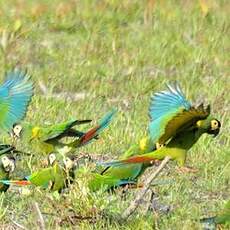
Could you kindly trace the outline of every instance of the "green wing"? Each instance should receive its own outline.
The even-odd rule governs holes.
[[[45,142],[48,142],[55,139],[59,139],[63,137],[68,136],[68,131],[72,129],[71,128],[77,125],[83,124],[91,122],[91,120],[74,120],[63,123],[54,125],[52,125],[42,129],[42,133],[40,137],[41,140]],[[72,134],[72,131],[71,132]]]
[[[64,172],[60,166],[56,164],[52,167],[46,168],[39,171],[35,172],[30,176],[27,179],[33,184],[37,186],[40,186],[44,188],[48,188],[49,184],[52,183],[51,191],[58,191],[62,189],[65,185],[65,176]]]
[[[33,184],[37,186],[40,186],[46,188],[48,187],[50,181],[54,181],[55,177],[55,173],[53,167],[49,167],[35,172],[30,175],[27,179]]]
[[[165,126],[164,131],[164,133],[159,137],[158,141],[160,144],[164,144],[165,143],[171,138],[177,134],[188,129],[196,127],[196,122],[200,120],[206,119],[210,114],[210,107],[205,108],[202,106],[200,106],[196,108],[192,107],[187,111],[185,110],[179,113],[175,116],[170,119]]]

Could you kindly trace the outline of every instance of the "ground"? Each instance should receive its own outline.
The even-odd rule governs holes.
[[[26,194],[17,189],[12,189],[8,192],[0,195],[0,229],[18,229],[22,228],[33,229],[39,222],[38,214],[35,210],[36,202],[39,206],[47,229],[63,229],[67,228],[82,229],[202,229],[198,221],[201,217],[214,215],[230,197],[230,171],[229,132],[230,127],[229,116],[229,53],[230,48],[229,35],[229,16],[230,10],[228,1],[209,0],[191,1],[140,1],[136,0],[66,1],[14,1],[0,2],[0,24],[1,40],[0,70],[2,77],[5,71],[15,66],[26,69],[35,83],[35,93],[25,120],[38,124],[59,122],[74,118],[91,118],[95,122],[113,107],[118,108],[118,112],[109,128],[102,134],[100,139],[79,150],[79,152],[89,152],[98,157],[102,155],[112,159],[116,158],[146,133],[149,121],[148,110],[150,96],[154,91],[164,89],[164,84],[177,79],[190,100],[196,103],[203,101],[211,104],[212,114],[222,122],[221,133],[215,138],[204,135],[188,154],[187,165],[197,168],[199,172],[195,174],[178,174],[175,169],[175,163],[171,163],[156,180],[169,180],[170,183],[152,187],[161,203],[169,205],[172,210],[167,214],[155,214],[151,211],[147,211],[146,207],[149,203],[147,198],[135,214],[123,224],[118,221],[119,216],[126,208],[137,192],[133,189],[123,199],[120,193],[116,194],[99,193],[88,194],[83,182],[78,180],[70,189],[60,196],[38,188],[29,188],[30,193]],[[26,175],[41,166],[40,162],[44,157],[34,152],[34,156],[22,156],[18,159],[16,176]],[[25,147],[28,151],[32,151],[29,145],[22,144],[19,148]],[[7,141],[7,137],[2,137],[3,141]]]

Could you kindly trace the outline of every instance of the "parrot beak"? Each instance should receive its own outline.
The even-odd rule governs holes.
[[[213,139],[214,138],[219,134],[220,130],[219,128],[217,129],[208,131],[207,133],[213,135]]]
[[[213,136],[214,138],[219,134],[220,130],[221,129],[216,129],[215,131],[214,129]]]

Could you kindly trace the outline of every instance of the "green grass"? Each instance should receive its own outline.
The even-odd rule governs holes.
[[[147,1],[130,0],[74,1],[60,4],[61,0],[49,1],[0,1],[0,31],[12,31],[15,22],[18,18],[22,24],[21,30],[16,33],[18,35],[0,56],[1,73],[16,65],[27,69],[35,83],[35,93],[26,120],[38,124],[59,122],[74,118],[90,118],[96,121],[112,107],[117,107],[119,112],[108,130],[102,134],[101,140],[79,150],[109,157],[115,159],[133,143],[138,140],[147,132],[149,99],[152,92],[164,88],[164,83],[174,80],[178,80],[189,99],[195,102],[201,100],[211,104],[213,113],[222,123],[221,133],[215,140],[208,136],[203,136],[190,152],[186,164],[200,169],[197,174],[180,175],[175,170],[175,163],[170,163],[170,167],[158,178],[174,179],[175,183],[154,188],[162,203],[170,204],[173,208],[169,215],[161,215],[157,217],[151,212],[143,211],[148,203],[148,197],[135,214],[122,226],[115,219],[129,204],[135,195],[135,190],[130,191],[125,200],[118,194],[88,194],[84,186],[84,181],[77,181],[65,195],[58,196],[38,188],[30,188],[30,195],[21,194],[18,190],[12,190],[0,196],[0,229],[14,227],[16,222],[29,229],[35,228],[38,218],[33,208],[34,201],[38,202],[44,217],[47,229],[77,228],[82,229],[153,229],[201,229],[199,222],[200,217],[214,215],[230,197],[230,172],[229,131],[230,127],[229,112],[229,16],[230,10],[228,1],[208,1],[209,11],[205,17],[197,1],[157,1],[152,9],[148,9]],[[39,167],[42,156],[35,153],[34,158],[24,157],[19,162],[15,176],[26,175]],[[49,95],[62,92],[81,93],[85,94],[85,98],[77,101],[67,101],[63,98],[54,98],[43,95],[38,85],[41,80],[49,89]],[[72,219],[67,216],[69,215],[94,216],[91,221]],[[28,150],[33,151],[29,146],[22,145]],[[149,12],[147,19],[145,12]]]

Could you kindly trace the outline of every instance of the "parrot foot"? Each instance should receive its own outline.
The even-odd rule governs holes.
[[[199,170],[194,168],[188,167],[177,167],[177,171],[180,173],[197,173],[198,171]]]

